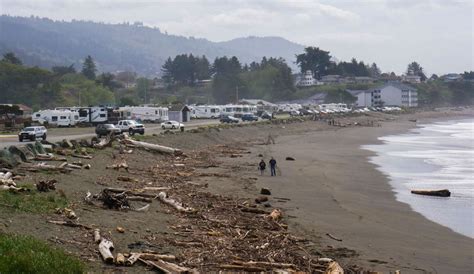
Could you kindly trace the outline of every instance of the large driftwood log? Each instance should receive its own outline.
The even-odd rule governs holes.
[[[182,154],[182,151],[178,149],[149,143],[145,142],[138,141],[127,138],[122,141],[125,144],[130,144],[135,146],[138,147],[144,148],[162,153],[169,154],[179,155]]]
[[[443,189],[441,190],[412,190],[411,193],[414,194],[431,196],[444,197],[450,197],[451,193],[448,189]]]
[[[261,267],[280,268],[289,268],[296,269],[296,267],[294,264],[288,263],[267,262],[261,261],[251,261],[247,262],[235,260],[233,263],[235,265],[240,265],[250,267]]]
[[[225,264],[221,264],[220,266],[219,264],[219,268],[237,271],[242,272],[263,272],[267,269],[261,267],[253,266],[235,265]]]
[[[163,254],[145,253],[132,253],[132,255],[134,254],[138,254],[141,259],[148,260],[159,260],[170,261],[174,261],[176,260],[176,256],[172,255]]]
[[[114,262],[114,258],[112,252],[111,254],[111,249],[112,251],[114,247],[113,242],[110,241],[104,238],[103,237],[99,244],[99,251],[103,259],[106,263],[112,263]]]
[[[98,143],[94,143],[92,146],[95,148],[102,149],[106,147],[111,146],[112,142],[114,139],[110,133],[106,138],[101,139]]]
[[[64,157],[58,157],[51,154],[37,154],[34,159],[34,160],[39,161],[66,161],[68,160]]]
[[[187,213],[192,213],[196,212],[196,210],[190,207],[184,207],[182,203],[175,200],[171,198],[168,198],[166,193],[164,192],[160,192],[158,195],[158,199],[164,203],[169,205],[171,206],[180,212]]]
[[[123,254],[121,253],[117,253],[116,260],[116,264],[119,265],[124,265],[125,263],[125,258]]]

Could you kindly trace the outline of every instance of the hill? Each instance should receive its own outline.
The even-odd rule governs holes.
[[[206,55],[211,61],[218,56],[236,56],[242,61],[247,63],[260,60],[263,56],[272,57],[283,57],[290,64],[294,64],[295,54],[303,52],[303,46],[278,37],[253,37],[239,38],[224,42],[213,42],[208,40],[167,34],[162,32],[157,28],[146,27],[139,23],[107,24],[88,21],[55,21],[47,18],[31,17],[15,17],[3,15],[0,18],[0,54],[11,51],[17,54],[25,64],[47,68],[57,65],[66,65],[75,64],[76,70],[81,68],[82,60],[86,55],[91,55],[97,63],[100,71],[106,71],[110,72],[128,70],[135,71],[140,74],[150,76],[159,73],[164,62],[169,56],[173,57],[179,54],[190,53],[197,55]]]

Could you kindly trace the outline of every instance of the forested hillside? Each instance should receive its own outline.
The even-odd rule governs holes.
[[[210,61],[220,56],[236,56],[244,63],[261,60],[262,57],[283,57],[290,65],[294,63],[295,55],[303,50],[303,46],[299,45],[278,37],[256,37],[240,38],[225,42],[212,42],[205,39],[188,38],[164,33],[157,28],[146,27],[139,23],[131,24],[109,24],[81,21],[66,22],[34,17],[14,17],[4,15],[0,17],[0,54],[13,51],[27,65],[49,68],[53,66],[69,65],[74,64],[77,69],[82,65],[83,57],[89,55],[93,56],[100,72],[111,72],[128,70],[143,75],[150,76],[158,74],[166,59],[181,54],[193,54],[199,56],[205,55]]]

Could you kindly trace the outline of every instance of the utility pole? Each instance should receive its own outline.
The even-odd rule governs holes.
[[[239,92],[238,88],[240,87],[236,86],[236,104],[238,104],[239,98],[238,92]]]

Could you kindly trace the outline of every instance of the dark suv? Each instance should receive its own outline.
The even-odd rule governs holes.
[[[95,133],[96,133],[98,138],[101,138],[102,136],[106,136],[111,133],[115,135],[121,134],[121,130],[114,125],[112,124],[100,124],[96,126]]]
[[[258,117],[256,115],[249,113],[247,114],[243,114],[241,117],[242,121],[258,121]]]

